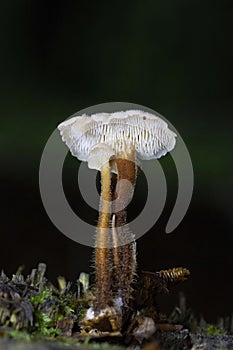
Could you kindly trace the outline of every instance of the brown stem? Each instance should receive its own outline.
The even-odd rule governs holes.
[[[117,158],[115,161],[118,173],[118,181],[115,196],[116,199],[114,209],[114,219],[112,232],[113,238],[116,242],[116,236],[119,243],[118,247],[114,247],[114,262],[115,288],[120,295],[122,296],[125,307],[126,306],[132,294],[132,288],[131,286],[134,279],[136,267],[136,258],[135,243],[133,235],[128,228],[127,223],[127,204],[132,197],[136,181],[137,169],[135,162],[135,152],[131,152],[121,158]],[[121,180],[129,180],[132,186],[130,191],[126,181],[119,181]]]
[[[101,195],[99,212],[99,216],[97,228],[96,246],[95,255],[95,279],[96,301],[94,307],[96,310],[100,310],[110,304],[111,300],[111,291],[110,274],[110,270],[108,264],[108,238],[110,215],[110,207],[111,193],[110,189],[111,183],[110,164],[106,163],[101,170]]]

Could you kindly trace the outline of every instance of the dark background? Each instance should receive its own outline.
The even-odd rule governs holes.
[[[173,0],[112,2],[106,1],[38,1],[0,1],[0,36],[1,54],[0,58],[1,112],[0,141],[1,231],[0,266],[8,274],[13,273],[19,265],[24,264],[26,274],[42,260],[48,264],[48,277],[54,280],[59,274],[75,281],[80,271],[88,271],[92,257],[91,248],[80,245],[70,240],[58,231],[49,220],[41,202],[38,183],[38,173],[40,158],[47,139],[59,123],[75,112],[91,105],[114,101],[132,102],[150,107],[165,116],[176,128],[182,136],[190,152],[194,168],[195,184],[192,202],[185,218],[172,235],[165,235],[164,230],[175,199],[177,181],[174,165],[169,157],[164,163],[168,176],[168,202],[162,216],[152,230],[138,241],[138,262],[141,269],[153,270],[177,266],[189,267],[192,273],[190,280],[176,289],[185,291],[189,302],[197,313],[202,313],[209,321],[231,313],[233,288],[232,275],[233,262],[232,201],[233,190],[232,143],[232,112],[233,102],[231,97],[232,79],[232,1]],[[162,299],[163,310],[171,310],[177,300],[177,291]],[[66,177],[67,192],[74,196],[76,183],[74,175],[71,170]]]

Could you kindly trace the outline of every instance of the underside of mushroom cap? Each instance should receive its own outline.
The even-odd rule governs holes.
[[[159,158],[174,148],[176,141],[176,134],[168,128],[167,123],[159,117],[150,113],[138,110],[129,110],[125,111],[110,113],[101,113],[93,114],[89,116],[85,114],[81,116],[74,117],[65,121],[58,126],[62,139],[67,145],[74,156],[83,161],[88,161],[91,151],[96,144],[105,144],[110,147],[116,157],[120,154],[127,152],[128,149],[134,148],[136,152],[137,158],[144,160],[148,159]]]

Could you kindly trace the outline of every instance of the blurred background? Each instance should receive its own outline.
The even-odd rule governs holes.
[[[233,310],[232,304],[233,286],[232,275],[233,265],[232,198],[233,194],[232,135],[232,116],[233,102],[231,93],[232,83],[232,30],[233,14],[231,1],[201,1],[197,0],[145,1],[130,0],[126,2],[57,0],[19,1],[0,1],[0,70],[1,102],[0,150],[1,222],[0,266],[9,276],[21,265],[25,265],[25,275],[40,262],[46,262],[48,266],[47,276],[55,282],[58,275],[64,275],[69,279],[75,281],[81,271],[89,272],[92,261],[92,249],[75,243],[58,231],[48,218],[40,198],[38,179],[40,158],[47,140],[57,125],[70,115],[89,106],[110,101],[124,101],[144,105],[164,115],[177,129],[188,147],[194,167],[195,184],[192,201],[186,216],[173,234],[165,235],[164,230],[174,203],[177,189],[177,176],[171,156],[161,161],[167,177],[168,195],[166,206],[161,217],[152,229],[137,242],[139,269],[152,271],[183,265],[191,270],[191,278],[168,296],[162,297],[162,311],[171,311],[178,298],[178,289],[185,292],[188,302],[197,313],[202,313],[209,322],[214,321],[219,316],[229,315]],[[64,186],[71,204],[79,211],[84,211],[77,188],[77,161],[67,155],[67,166],[64,170]],[[142,204],[135,204],[135,211],[141,210],[146,198],[138,186],[136,196]],[[97,220],[97,213],[90,212],[88,220]]]

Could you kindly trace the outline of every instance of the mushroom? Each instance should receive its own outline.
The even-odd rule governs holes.
[[[88,167],[99,170],[101,169],[101,164],[97,149],[101,150],[105,161],[108,154],[109,158],[114,155],[118,157],[128,158],[129,152],[134,152],[138,159],[147,160],[161,157],[174,148],[176,134],[168,129],[167,123],[159,117],[147,112],[136,110],[128,110],[128,111],[109,113],[99,113],[89,116],[85,114],[81,116],[76,116],[65,121],[58,126],[63,140],[67,145],[71,151],[72,155],[83,161],[88,161]]]
[[[133,234],[123,229],[126,222],[126,208],[133,195],[137,172],[137,168],[141,160],[147,160],[161,157],[174,148],[176,140],[176,134],[169,129],[167,123],[159,117],[153,114],[139,110],[129,110],[111,113],[97,113],[89,116],[85,114],[68,119],[58,126],[62,139],[70,149],[72,155],[83,161],[88,161],[88,168],[99,170],[101,174],[101,192],[97,230],[95,260],[95,271],[96,283],[95,287],[96,297],[95,310],[102,310],[112,304],[113,292],[118,293],[126,304],[129,299],[131,288],[136,266],[135,249],[135,242],[128,243],[127,236]],[[109,260],[113,259],[113,269],[109,265]],[[109,238],[109,230],[112,226],[112,236]],[[111,238],[111,248],[108,246]]]

